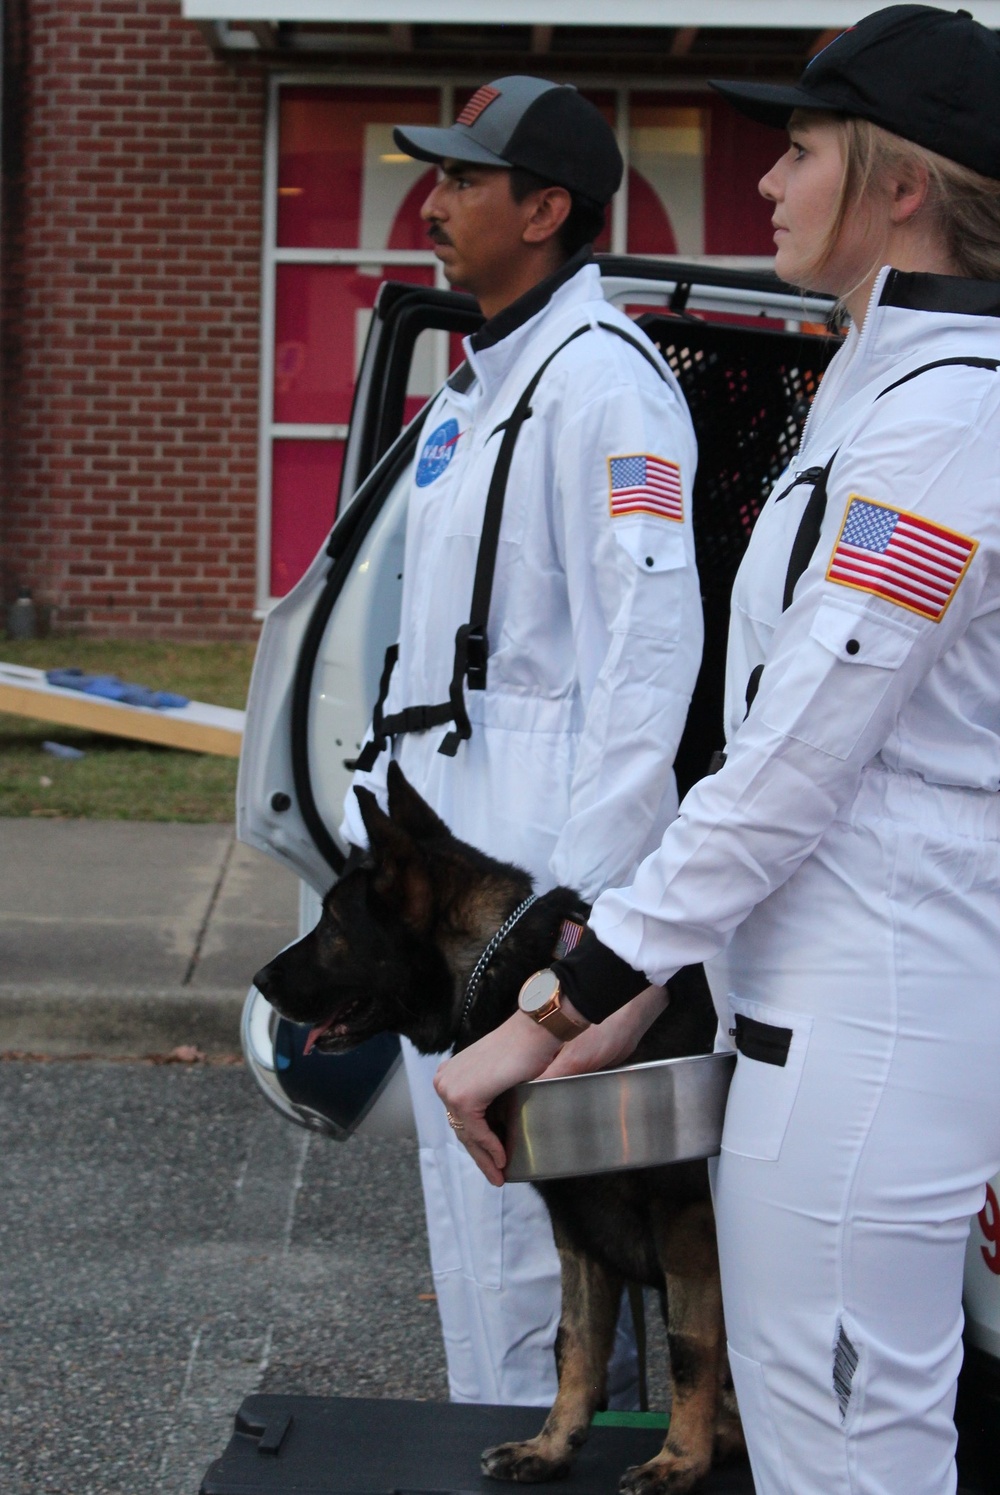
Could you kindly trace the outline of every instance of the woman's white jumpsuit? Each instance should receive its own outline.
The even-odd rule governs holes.
[[[941,1495],[955,1491],[953,1403],[961,1352],[961,1284],[968,1224],[1000,1159],[1000,372],[1000,286],[883,270],[861,333],[852,331],[821,385],[797,460],[763,510],[734,590],[727,688],[728,757],[722,771],[697,786],[631,886],[600,897],[590,922],[602,943],[658,982],[683,964],[710,957],[723,1044],[740,1048],[715,1182],[729,1352],[759,1495]],[[821,537],[786,612],[781,603],[791,546],[812,487],[795,474],[824,466],[834,454]],[[744,722],[746,681],[762,663],[759,691]],[[930,361],[979,359],[930,370],[882,392]]]
[[[631,875],[677,811],[672,764],[701,658],[702,618],[689,510],[697,449],[688,411],[673,376],[647,343],[660,372],[636,349],[598,324],[610,323],[642,338],[628,318],[604,299],[597,266],[571,262],[553,287],[544,282],[506,314],[505,336],[465,342],[475,381],[465,393],[446,385],[425,419],[409,498],[399,651],[385,710],[448,700],[456,629],[467,621],[485,505],[504,422],[543,361],[579,327],[591,328],[557,355],[538,386],[516,446],[506,494],[489,623],[490,651],[486,689],[464,695],[473,733],[452,758],[438,752],[446,727],[400,737],[393,750],[410,782],[460,838],[531,872],[538,892],[563,883],[589,898]],[[451,1397],[461,1401],[549,1405],[557,1389],[553,1347],[560,1309],[559,1266],[546,1209],[529,1185],[490,1186],[451,1132],[431,1082],[439,1060],[403,1045],[417,1125],[434,1281],[446,1348]],[[635,476],[638,460],[646,462],[647,501],[613,499]],[[343,834],[359,846],[366,838],[353,793],[348,795]],[[385,796],[386,751],[356,780]],[[655,500],[655,488],[674,470],[678,499],[669,514]]]

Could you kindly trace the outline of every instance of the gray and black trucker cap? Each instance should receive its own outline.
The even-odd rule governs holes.
[[[1000,179],[1000,36],[974,20],[968,10],[949,11],[923,4],[895,4],[874,12],[843,32],[809,62],[796,85],[711,80],[711,85],[744,114],[766,124],[785,127],[794,110],[817,110],[860,117],[988,177]]]
[[[495,167],[522,167],[601,206],[608,203],[621,182],[623,164],[614,133],[597,108],[581,96],[573,86],[517,74],[482,86],[469,100],[451,127],[407,126],[393,129],[396,146],[417,159],[436,162],[448,159]]]

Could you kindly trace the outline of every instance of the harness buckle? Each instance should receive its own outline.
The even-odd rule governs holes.
[[[468,688],[472,690],[486,690],[487,662],[489,647],[485,626],[480,625],[470,626],[466,636],[466,679]]]

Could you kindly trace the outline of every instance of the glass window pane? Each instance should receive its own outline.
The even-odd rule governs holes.
[[[705,108],[640,95],[633,100],[630,112],[630,164],[628,222],[628,248],[631,253],[691,256],[705,254],[704,169],[709,116]]]
[[[356,374],[364,348],[372,310],[382,279],[387,278],[412,284],[433,285],[433,267],[330,266],[279,264],[276,268],[274,420],[280,423],[348,423]]]
[[[295,440],[275,440],[273,444],[270,590],[273,597],[283,597],[299,579],[324,541],[333,523],[339,486],[344,444],[339,441]]]
[[[629,252],[651,254],[760,256],[773,254],[769,206],[760,197],[756,185],[784,147],[782,133],[746,119],[722,99],[699,94],[658,94],[643,92],[632,95],[630,110]]]
[[[784,132],[748,119],[740,114],[721,97],[710,101],[710,149],[706,160],[705,223],[706,254],[772,256],[774,252],[773,231],[771,221],[772,206],[759,195],[758,182],[787,147],[787,137]]]
[[[397,124],[439,124],[439,104],[437,90],[291,87],[281,90],[279,112],[278,246],[308,247],[423,249],[428,247],[418,210],[434,177],[432,168],[399,152],[392,139],[392,127]]]

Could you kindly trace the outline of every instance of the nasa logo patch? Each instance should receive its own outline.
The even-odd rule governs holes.
[[[438,427],[427,439],[418,460],[415,479],[416,485],[422,488],[430,485],[443,473],[451,461],[455,451],[457,442],[461,434],[457,420],[451,418]]]

